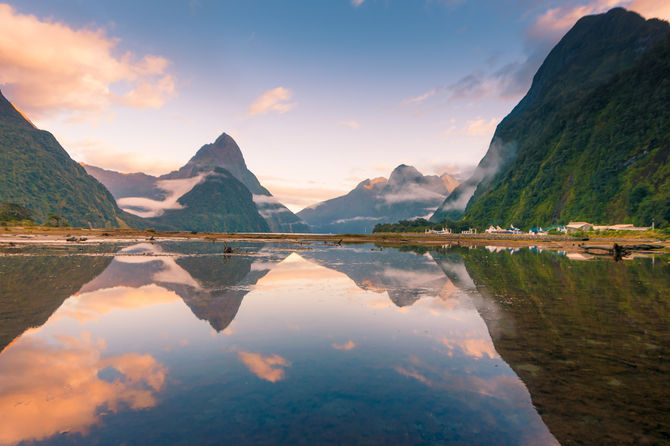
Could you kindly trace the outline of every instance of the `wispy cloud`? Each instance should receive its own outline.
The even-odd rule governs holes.
[[[347,120],[349,121],[342,121],[337,125],[350,128],[352,130],[357,130],[360,126],[360,125],[357,121],[351,120]]]
[[[360,6],[364,3],[364,0],[351,0],[351,5],[356,8]]]
[[[496,66],[492,64],[486,68],[480,67],[466,74],[455,82],[432,88],[419,95],[401,101],[403,106],[424,107],[430,102],[435,107],[440,107],[458,100],[471,100],[489,97],[498,97],[504,99],[520,98],[529,88],[533,76],[551,49],[570,28],[582,17],[586,15],[601,13],[618,6],[626,7],[648,18],[655,17],[663,19],[670,19],[670,3],[653,0],[594,0],[586,2],[567,1],[557,7],[547,9],[539,14],[530,24],[526,30],[525,54],[521,57]]]
[[[154,55],[137,56],[127,51],[120,55],[117,47],[120,39],[108,36],[103,29],[75,29],[66,24],[19,13],[8,4],[0,4],[0,26],[3,30],[0,40],[0,83],[8,96],[30,115],[39,118],[62,112],[67,112],[79,115],[94,115],[106,110],[115,103],[135,108],[159,108],[176,94],[176,78],[168,70],[170,63],[166,58]]]
[[[478,118],[474,120],[468,120],[463,127],[457,127],[452,119],[450,127],[442,133],[445,136],[462,135],[478,137],[481,136],[492,136],[495,129],[500,120],[499,118],[493,118],[489,120],[481,118]]]
[[[156,217],[161,215],[167,210],[184,208],[177,200],[203,181],[207,174],[201,174],[192,178],[165,180],[156,181],[156,187],[167,192],[167,197],[163,200],[157,200],[144,197],[125,197],[117,200],[118,205],[123,209],[129,212],[144,218]]]
[[[288,112],[297,106],[297,102],[290,102],[293,96],[293,92],[286,88],[280,86],[265,92],[258,97],[250,106],[247,113],[251,116],[267,114],[271,112],[281,114]]]
[[[577,22],[583,16],[604,12],[614,7],[626,4],[631,2],[616,0],[596,0],[585,4],[580,4],[568,3],[559,7],[549,9],[537,19],[530,29],[530,35],[536,38],[544,38],[548,36],[555,41]]]

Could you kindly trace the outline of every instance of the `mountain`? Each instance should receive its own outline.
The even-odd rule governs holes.
[[[652,159],[663,161],[664,128],[667,129],[667,114],[660,96],[667,97],[667,76],[661,71],[668,61],[661,48],[652,57],[649,50],[665,41],[670,32],[668,23],[655,19],[645,20],[636,13],[616,8],[604,14],[582,17],[551,51],[534,77],[530,90],[508,116],[498,125],[488,151],[471,177],[453,191],[432,217],[435,222],[447,217],[460,218],[464,214],[478,224],[547,224],[557,221],[584,218],[607,221],[635,216],[642,219],[634,203],[638,197],[654,196],[664,183],[656,183],[632,195],[625,184]],[[616,206],[609,199],[618,199]],[[624,210],[627,199],[630,209]],[[653,135],[642,135],[649,130]]]
[[[153,222],[157,228],[214,231],[291,232],[308,232],[308,226],[288,209],[276,200],[247,167],[241,151],[232,137],[224,133],[213,143],[202,146],[186,165],[175,171],[159,177],[139,173],[125,174],[85,165],[86,170],[109,188],[121,207]]]
[[[257,209],[250,191],[228,171],[218,167],[206,173],[201,181],[178,199],[180,209],[167,209],[162,214],[147,220],[155,223],[157,228],[174,229],[183,229],[201,231],[234,232],[269,232],[270,228]]]
[[[38,129],[0,93],[0,203],[16,203],[31,210],[37,223],[46,223],[50,214],[55,214],[67,220],[70,225],[104,227],[142,226],[141,220],[120,210],[111,194],[94,178],[88,174],[81,166],[71,159],[51,133]]]
[[[426,216],[433,212],[449,192],[447,185],[452,185],[455,180],[447,175],[441,177],[434,175],[422,175],[416,168],[402,164],[395,168],[388,179],[383,178],[367,179],[358,184],[356,188],[347,194],[309,207],[299,212],[298,216],[308,223],[313,231],[327,233],[370,233],[375,224]]]

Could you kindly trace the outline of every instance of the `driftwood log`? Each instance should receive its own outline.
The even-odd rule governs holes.
[[[629,255],[633,252],[641,252],[657,250],[662,248],[663,246],[647,244],[625,245],[619,245],[615,242],[612,248],[600,246],[584,246],[582,247],[586,253],[593,255],[612,256],[617,260],[618,260]]]

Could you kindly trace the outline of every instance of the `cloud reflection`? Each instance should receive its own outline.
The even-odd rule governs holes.
[[[356,343],[349,339],[347,343],[341,344],[334,343],[333,342],[332,347],[337,350],[347,351],[351,350],[356,347]]]
[[[262,379],[273,383],[285,379],[285,372],[283,367],[288,367],[292,364],[284,358],[276,354],[269,356],[264,356],[260,354],[241,351],[238,354],[240,361],[253,373],[261,379]]]
[[[125,408],[137,410],[151,407],[156,404],[155,393],[164,387],[167,368],[151,356],[132,353],[103,358],[101,352],[106,344],[101,340],[94,342],[84,334],[81,339],[60,337],[57,343],[51,343],[32,336],[25,336],[5,351],[0,359],[0,438],[0,444],[14,444],[25,441],[43,440],[59,433],[72,432],[86,434],[90,427],[100,422],[101,412],[117,412]]]

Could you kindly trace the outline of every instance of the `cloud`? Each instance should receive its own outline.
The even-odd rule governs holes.
[[[360,6],[364,3],[364,0],[351,0],[351,5],[356,8]]]
[[[356,343],[349,339],[347,343],[341,344],[334,343],[332,344],[332,348],[337,349],[335,350],[347,351],[351,350],[356,347]]]
[[[648,18],[656,17],[666,20],[670,19],[670,3],[653,0],[596,0],[580,3],[573,1],[564,2],[561,6],[548,9],[539,15],[526,30],[525,50],[523,56],[496,67],[492,66],[486,69],[480,68],[476,69],[450,84],[433,88],[420,95],[401,101],[404,106],[420,106],[432,99],[437,102],[437,106],[443,106],[457,100],[470,100],[488,97],[498,97],[504,99],[514,99],[519,98],[528,91],[533,77],[551,49],[570,28],[583,16],[605,12],[613,7],[622,6],[635,11]]]
[[[360,125],[357,121],[351,120],[347,121],[342,121],[337,125],[350,128],[352,130],[357,130],[360,126]]]
[[[281,367],[287,367],[292,364],[284,358],[275,354],[271,356],[264,356],[260,354],[241,351],[238,355],[239,358],[247,368],[259,378],[273,383],[285,379],[285,370]]]
[[[499,121],[497,118],[493,118],[487,122],[485,119],[469,120],[466,125],[465,131],[468,136],[481,136],[492,135]]]
[[[655,0],[635,0],[629,7],[630,9],[635,11],[647,18],[657,18],[670,21],[670,2]]]
[[[604,12],[614,7],[630,3],[625,1],[617,0],[597,0],[586,4],[576,5],[568,3],[567,5],[549,9],[537,19],[529,31],[530,35],[535,38],[544,38],[549,37],[553,40],[556,41],[583,16]]]
[[[117,200],[118,205],[124,210],[135,215],[145,218],[160,216],[167,210],[174,209],[182,209],[183,207],[178,201],[182,196],[199,184],[204,180],[208,174],[204,173],[194,177],[183,179],[161,180],[156,182],[156,187],[167,192],[167,197],[163,200],[157,200],[144,197],[125,197]]]
[[[267,91],[260,95],[251,105],[248,110],[247,114],[251,116],[258,115],[263,115],[272,112],[282,114],[291,110],[297,106],[297,102],[289,102],[292,98],[293,94],[291,90],[285,88],[281,86]]]
[[[297,212],[311,205],[320,202],[343,195],[350,191],[346,189],[334,189],[320,186],[318,182],[314,181],[306,181],[302,183],[296,183],[295,179],[287,178],[282,178],[264,175],[259,175],[259,179],[264,186],[269,189],[277,200],[292,211]]]
[[[491,137],[500,120],[499,118],[493,118],[489,120],[479,118],[474,120],[468,120],[464,126],[460,128],[453,124],[451,124],[449,128],[443,132],[443,136],[463,135],[476,137],[485,136]]]
[[[94,115],[106,110],[114,103],[136,108],[159,108],[176,94],[176,78],[167,71],[170,63],[166,58],[154,55],[138,57],[129,51],[117,56],[119,39],[108,36],[103,29],[75,29],[63,23],[40,19],[33,15],[20,14],[7,4],[0,4],[0,27],[4,30],[0,36],[0,82],[4,91],[28,113],[37,118],[44,117],[63,112],[79,115]]]
[[[391,193],[384,194],[381,198],[387,204],[392,204],[406,202],[435,202],[439,204],[446,198],[446,194],[442,194],[432,190],[423,187],[417,184],[409,184],[401,190]]]
[[[142,172],[157,175],[174,170],[180,166],[180,161],[167,159],[153,155],[139,152],[119,151],[107,143],[93,138],[85,138],[80,140],[66,141],[62,141],[63,145],[71,156],[75,159],[91,165],[126,173]]]

